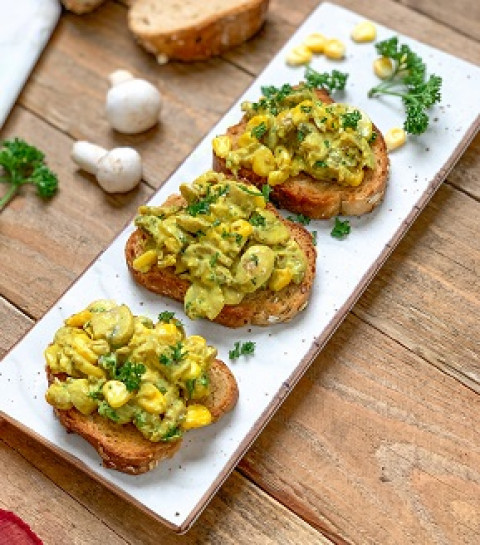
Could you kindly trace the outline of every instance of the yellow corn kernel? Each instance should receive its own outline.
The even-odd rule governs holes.
[[[143,383],[140,388],[137,395],[136,401],[138,405],[149,413],[156,414],[164,413],[166,409],[166,400],[164,395],[151,383]]]
[[[241,219],[234,221],[231,225],[231,230],[233,233],[240,234],[242,237],[247,238],[253,231],[253,227],[248,221]]]
[[[352,40],[358,43],[370,42],[376,39],[376,27],[372,22],[368,21],[362,21],[355,26],[351,33]]]
[[[269,117],[266,115],[257,115],[253,117],[247,122],[246,128],[246,132],[249,132],[256,127],[262,123],[264,123],[268,129],[270,122]]]
[[[361,169],[354,172],[350,172],[345,179],[344,183],[345,185],[349,185],[355,187],[359,185],[363,181],[365,173],[363,169]]]
[[[293,276],[291,270],[287,268],[282,269],[275,269],[272,274],[270,278],[268,286],[273,291],[278,291],[282,289],[288,285],[291,281]]]
[[[182,374],[182,379],[185,380],[190,380],[198,378],[202,372],[202,369],[200,365],[194,361],[190,361],[190,365]]]
[[[302,44],[295,47],[287,54],[286,61],[287,65],[296,66],[309,63],[312,58],[312,52],[306,45]]]
[[[155,330],[161,341],[166,344],[173,345],[178,340],[179,332],[178,328],[172,323],[159,323],[155,326]]]
[[[344,44],[340,40],[336,39],[329,39],[326,43],[324,48],[324,52],[325,56],[331,59],[338,60],[342,59],[344,57],[346,48]]]
[[[133,265],[134,270],[144,273],[148,272],[152,266],[156,263],[158,259],[156,250],[152,249],[148,250],[133,260],[132,267]]]
[[[269,172],[275,168],[275,160],[273,155],[270,149],[264,146],[263,146],[255,150],[252,157],[252,171],[259,176],[264,177],[268,176]]]
[[[391,59],[387,57],[379,57],[374,61],[373,66],[374,73],[381,79],[386,79],[392,76],[394,71],[394,67],[393,63]]]
[[[188,344],[194,346],[198,346],[202,347],[206,346],[206,339],[203,337],[199,335],[192,335],[188,337]]]
[[[135,392],[129,392],[126,386],[123,382],[115,380],[109,380],[103,385],[102,392],[105,398],[109,405],[113,408],[118,408],[126,404],[133,396]]]
[[[91,319],[92,313],[87,309],[82,311],[71,316],[64,321],[67,326],[81,328],[87,322]]]
[[[279,170],[274,170],[276,171],[271,171],[268,175],[268,184],[273,187],[274,186],[282,183],[285,182],[289,175],[288,171],[284,170],[285,171]]]
[[[231,141],[229,135],[223,135],[217,137],[213,139],[212,144],[213,149],[216,155],[220,157],[225,158],[231,149]]]
[[[238,146],[242,148],[243,148],[247,147],[252,144],[258,144],[258,140],[253,136],[252,137],[251,131],[246,131],[239,137],[238,142]]]
[[[385,142],[388,150],[391,151],[403,145],[406,141],[406,135],[405,131],[401,128],[392,128],[386,132],[385,137]]]
[[[83,336],[75,336],[72,342],[72,346],[77,353],[90,363],[94,364],[97,362],[98,356],[89,346],[88,342],[88,338],[84,338]]]
[[[324,49],[327,39],[323,34],[319,33],[313,33],[306,37],[303,43],[309,49],[314,53],[323,53]]]
[[[266,202],[264,197],[262,196],[254,196],[253,199],[253,203],[254,203],[256,208],[263,209],[265,209],[266,205]],[[252,190],[256,189],[252,187]]]
[[[212,422],[212,416],[208,408],[202,405],[198,404],[188,405],[187,408],[185,419],[182,425],[183,429],[186,430],[201,427],[208,425]]]

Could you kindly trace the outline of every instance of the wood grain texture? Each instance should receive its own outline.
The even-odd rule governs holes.
[[[480,254],[478,223],[480,200],[480,139],[478,135],[324,350],[240,464],[241,474],[234,472],[187,536],[177,536],[0,419],[0,460],[4,468],[0,506],[20,514],[48,544],[93,543],[92,538],[114,544],[203,543],[326,543],[371,544],[469,545],[480,541],[480,438],[478,429],[480,354],[478,321]],[[87,17],[64,14],[1,136],[22,136],[45,150],[51,167],[60,174],[60,194],[45,204],[26,190],[0,216],[0,357],[26,332],[133,216],[138,205],[146,201],[256,76],[319,2],[315,0],[272,0],[266,26],[255,38],[213,61],[190,64],[170,63],[161,67],[135,43],[125,26],[126,7],[112,0]],[[461,0],[457,4],[443,0],[341,0],[337,3],[413,37],[478,65],[480,57],[476,2]],[[165,100],[162,124],[145,134],[127,137],[110,130],[103,115],[108,72],[123,67],[152,81],[162,90]],[[106,196],[91,177],[78,173],[68,155],[75,139],[87,139],[105,146],[134,145],[145,160],[145,182],[135,191],[124,196]]]
[[[64,545],[68,543],[95,544],[101,540],[107,544],[127,543],[131,544],[154,545],[222,543],[226,545],[269,544],[295,545],[301,543],[327,545],[331,542],[237,473],[231,476],[188,534],[184,536],[178,536],[92,479],[8,424],[4,424],[0,429],[0,460],[5,468],[8,464],[14,468],[14,472],[9,478],[6,494],[2,493],[0,507],[6,506],[24,517],[45,541],[45,545]],[[28,508],[22,504],[22,498],[29,497]]]
[[[480,406],[479,396],[451,378],[440,373],[427,362],[355,317],[351,315],[343,324],[240,464],[240,469],[275,498],[294,509],[300,516],[334,540],[341,539],[348,543],[415,544],[473,543],[479,534],[480,480],[480,433],[474,423]],[[473,520],[465,526],[468,516]]]

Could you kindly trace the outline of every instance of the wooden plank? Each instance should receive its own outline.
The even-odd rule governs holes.
[[[455,29],[391,0],[339,0],[335,3],[409,36],[476,64],[480,63],[480,43],[460,33]],[[253,74],[258,74],[279,49],[291,36],[305,18],[319,3],[313,0],[293,3],[289,0],[273,0],[270,5],[267,24],[258,37],[226,54],[225,58]],[[455,21],[458,25],[466,25],[467,16]],[[432,10],[436,4],[435,0],[423,0],[430,3]],[[319,22],[319,29],[325,30],[325,22]],[[341,69],[341,63],[336,63],[335,68]],[[464,26],[458,26],[459,31],[464,31]],[[471,24],[478,24],[473,18]]]
[[[267,492],[295,511],[304,519],[337,542],[344,539],[347,543],[418,544],[475,543],[480,532],[480,434],[475,424],[480,406],[480,397],[405,349],[396,341],[350,315],[292,393],[240,464],[240,469]]]
[[[0,296],[0,322],[2,325],[0,339],[0,358],[1,360],[6,353],[33,325],[33,321],[23,314],[15,307]]]
[[[125,7],[111,2],[89,15],[80,17],[69,13],[63,15],[50,43],[20,98],[20,103],[75,139],[86,139],[108,148],[125,145],[135,147],[142,156],[144,164],[144,177],[153,187],[159,187],[169,175],[194,148],[197,143],[248,85],[251,77],[235,67],[219,59],[187,65],[178,63],[159,66],[154,57],[141,49],[135,42],[125,26]],[[123,135],[110,129],[105,116],[105,96],[108,89],[107,75],[118,68],[130,70],[134,74],[148,79],[160,89],[164,100],[161,122],[159,126],[139,135]]]
[[[456,187],[474,197],[477,201],[480,200],[480,135],[479,133],[459,161],[448,177],[447,181]]]
[[[473,233],[472,228],[478,215],[479,202],[447,185],[443,185],[373,281],[354,309],[355,314],[442,370],[456,377],[470,387],[480,392],[480,361],[478,317],[480,313],[480,288],[478,272],[480,268],[480,241]]]
[[[461,29],[461,31],[475,40],[480,42],[480,4],[473,0],[456,0],[454,9],[452,9],[452,2],[448,0],[399,0],[402,4],[412,9],[421,13],[434,20],[439,21],[454,29]],[[480,56],[477,61],[480,62]]]
[[[237,545],[257,543],[294,545],[301,543],[327,545],[332,543],[322,535],[237,473],[230,477],[187,535],[179,537],[149,516],[114,494],[24,434],[5,423],[0,429],[0,459],[4,467],[9,467],[7,493],[2,495],[0,506],[15,511],[29,522],[33,522],[32,528],[50,545],[72,543],[126,543],[147,545],[183,543],[187,544],[214,543]],[[22,457],[26,458],[37,469],[33,469]],[[73,538],[66,539],[71,528]]]
[[[133,217],[139,205],[147,200],[153,191],[143,184],[128,194],[109,196],[103,192],[94,180],[75,170],[70,158],[71,140],[28,112],[17,107],[1,133],[4,138],[18,136],[37,146],[45,152],[50,167],[58,174],[60,182],[58,195],[46,203],[37,197],[32,187],[27,187],[2,213],[2,228],[0,234],[0,245],[2,253],[2,266],[0,270],[0,284],[2,288],[2,296],[34,318],[42,316],[45,312],[89,264]]]

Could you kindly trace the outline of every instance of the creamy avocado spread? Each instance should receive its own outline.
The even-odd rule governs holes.
[[[216,349],[207,345],[204,338],[196,335],[186,337],[181,323],[169,312],[160,313],[157,324],[145,316],[134,316],[128,307],[109,300],[100,300],[90,304],[86,309],[69,317],[55,335],[53,342],[45,351],[46,364],[53,375],[61,375],[62,381],[57,376],[46,392],[46,401],[60,410],[75,408],[85,416],[95,412],[119,424],[133,423],[146,438],[153,442],[178,440],[186,430],[211,423],[211,412],[200,401],[210,394],[209,368],[216,355]]]
[[[366,169],[374,169],[375,157],[371,147],[376,135],[372,130],[372,123],[364,112],[343,103],[323,103],[312,89],[302,86],[294,88],[287,85],[261,98],[258,103],[245,102],[241,105],[245,113],[246,124],[243,133],[218,136],[212,141],[216,155],[226,160],[226,167],[235,174],[243,167],[253,171],[256,175],[267,178],[268,184],[272,186],[283,183],[289,178],[303,172],[318,180],[334,182],[346,186],[357,186],[362,182]]]
[[[224,175],[209,171],[190,184],[183,184],[180,189],[185,202],[157,207],[143,206],[139,209],[140,214],[135,220],[135,225],[149,234],[143,252],[133,262],[133,268],[141,272],[148,272],[153,265],[163,268],[173,267],[176,275],[191,282],[184,300],[186,314],[192,319],[203,317],[214,319],[225,305],[238,305],[247,294],[266,289],[278,291],[292,283],[299,284],[303,279],[306,268],[306,257],[284,223],[270,210],[266,209],[266,198],[256,187],[228,179]]]

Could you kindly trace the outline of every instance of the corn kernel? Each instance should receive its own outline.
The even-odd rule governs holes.
[[[372,22],[368,21],[362,21],[355,26],[351,33],[351,37],[354,41],[359,43],[370,42],[376,39],[376,27]]]
[[[323,34],[319,33],[311,33],[304,41],[304,45],[314,53],[323,53],[324,49],[327,39]]]
[[[144,273],[148,272],[152,266],[156,263],[158,258],[157,253],[154,249],[152,249],[145,252],[133,260],[132,267],[133,265],[134,270]]]
[[[164,395],[151,383],[143,383],[140,388],[137,395],[136,401],[138,405],[148,412],[154,414],[164,413],[166,409],[166,400]]]
[[[212,422],[212,416],[208,408],[202,405],[198,404],[188,405],[187,409],[185,419],[182,425],[183,429],[186,430],[201,427],[208,425]]]
[[[196,345],[202,347],[206,346],[206,339],[203,337],[199,335],[192,335],[188,337],[188,344],[191,345]]]
[[[178,339],[179,331],[175,324],[171,323],[158,323],[155,327],[156,334],[159,336],[161,341],[166,344],[173,345]]]
[[[282,183],[286,181],[289,176],[289,172],[286,170],[274,170],[276,171],[271,171],[268,175],[268,184],[273,187],[274,186]]]
[[[346,48],[344,44],[340,40],[336,39],[329,39],[326,43],[324,48],[324,52],[325,56],[331,59],[338,60],[342,59],[344,57]]]
[[[302,44],[295,47],[287,54],[286,61],[287,65],[296,66],[306,64],[311,61],[312,57],[312,52],[307,46]]]
[[[253,136],[252,137],[251,131],[246,131],[239,137],[238,142],[238,146],[242,148],[243,148],[247,147],[252,144],[258,144],[258,140]]]
[[[124,405],[133,397],[134,393],[128,391],[126,386],[123,382],[115,380],[109,380],[103,385],[102,392],[105,398],[109,405],[113,408],[118,408]]]
[[[87,309],[82,311],[71,316],[64,321],[67,326],[81,328],[87,322],[91,319],[92,313]]]
[[[253,231],[253,227],[248,221],[241,219],[234,221],[231,225],[231,230],[233,233],[240,234],[242,237],[247,238]]]
[[[185,380],[192,380],[198,378],[202,372],[202,369],[200,365],[194,361],[190,361],[190,365],[182,374],[182,379]]]
[[[403,145],[406,141],[406,135],[405,131],[401,128],[392,128],[386,132],[385,137],[385,142],[388,150],[391,151]]]
[[[213,149],[216,155],[220,157],[225,158],[231,149],[231,141],[229,135],[223,135],[217,137],[213,139],[212,144]]]
[[[282,269],[275,269],[272,274],[269,281],[269,288],[273,291],[278,291],[282,289],[288,285],[291,281],[293,276],[291,270],[287,268]]]
[[[266,115],[257,115],[253,117],[247,122],[246,129],[249,133],[252,129],[263,123],[265,124],[267,128],[270,126],[270,120],[268,116]]]
[[[275,160],[273,155],[270,149],[264,146],[263,146],[255,150],[252,157],[252,171],[259,176],[266,177],[275,167]]]
[[[394,71],[394,67],[393,63],[391,59],[387,57],[379,57],[374,61],[373,66],[374,73],[381,79],[386,79],[392,76]]]

